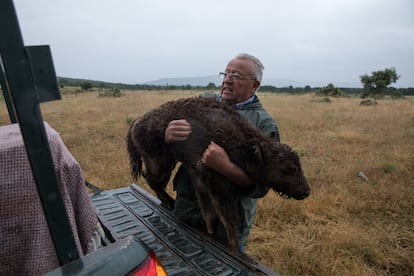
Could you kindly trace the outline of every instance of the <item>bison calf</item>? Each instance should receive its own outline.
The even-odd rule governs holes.
[[[232,108],[212,98],[194,97],[167,102],[143,115],[132,123],[127,133],[127,146],[132,172],[135,179],[141,174],[166,207],[174,208],[174,200],[165,190],[175,165],[179,161],[187,168],[192,180],[208,233],[213,233],[218,218],[222,223],[227,233],[228,243],[232,249],[239,249],[239,244],[236,236],[237,222],[237,213],[236,198],[243,195],[243,191],[225,177],[209,168],[202,165],[200,161],[204,152],[211,140],[224,148],[232,162],[242,168],[255,183],[271,189],[283,196],[300,200],[306,198],[311,193],[308,183],[303,173],[299,157],[288,145],[279,143],[273,140],[259,131]],[[191,124],[192,132],[186,141],[165,144],[164,133],[169,122],[177,119],[185,119]]]

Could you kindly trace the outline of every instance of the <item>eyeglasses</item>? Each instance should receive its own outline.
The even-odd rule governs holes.
[[[219,76],[222,79],[226,79],[224,78],[229,77],[231,81],[236,80],[256,80],[256,78],[248,78],[237,73],[229,73],[221,72],[220,71]]]

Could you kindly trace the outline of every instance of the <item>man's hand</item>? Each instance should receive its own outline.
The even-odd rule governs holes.
[[[232,162],[226,152],[222,147],[211,141],[204,153],[201,160],[203,164],[212,169],[220,173],[228,178],[235,183],[245,188],[251,187],[253,184],[251,180],[243,170]]]
[[[212,141],[211,141],[209,145],[206,150],[205,150],[201,160],[203,164],[210,168],[220,172],[223,166],[223,164],[228,164],[231,162],[227,154],[223,148]]]
[[[165,142],[168,144],[173,142],[182,141],[186,140],[191,133],[191,126],[185,119],[182,119],[178,120],[174,120],[170,122],[165,130]]]

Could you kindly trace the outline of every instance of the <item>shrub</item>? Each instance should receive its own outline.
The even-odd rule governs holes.
[[[128,126],[133,122],[134,118],[132,117],[127,116],[126,118],[126,122]]]
[[[319,91],[315,91],[316,95],[320,96],[324,96],[341,97],[346,97],[347,95],[340,89],[336,87],[333,84],[329,83],[328,86],[320,88]]]
[[[317,97],[316,99],[316,97],[311,100],[313,102],[319,102],[328,103],[332,102],[330,98],[327,96],[323,97]]]
[[[87,91],[93,88],[93,86],[91,82],[89,81],[82,81],[81,85],[80,85],[82,90],[86,90]]]
[[[378,104],[376,100],[374,99],[365,99],[361,101],[360,104],[360,105],[365,106],[377,105]]]
[[[397,168],[396,167],[394,164],[387,162],[383,164],[382,163],[381,169],[384,173],[389,174],[396,171]]]
[[[403,99],[405,98],[404,94],[400,93],[402,92],[396,91],[392,91],[390,95],[392,99]]]
[[[114,88],[110,88],[112,89],[107,89],[98,93],[98,96],[99,98],[104,97],[120,97],[124,95],[121,91],[120,89]]]

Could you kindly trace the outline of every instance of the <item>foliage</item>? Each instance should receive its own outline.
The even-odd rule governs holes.
[[[125,121],[128,126],[133,122],[135,118],[128,116],[127,116]]]
[[[98,96],[99,98],[104,97],[119,97],[123,96],[123,94],[120,89],[114,88],[110,88],[112,89],[105,89],[104,91],[100,91],[98,94]]]
[[[207,97],[215,97],[217,96],[217,92],[211,91],[207,91],[203,93],[202,92],[202,96]]]
[[[405,98],[404,94],[399,91],[392,91],[390,94],[391,98],[394,99],[403,99]]]
[[[93,86],[91,82],[89,81],[83,81],[80,85],[81,89],[84,90],[88,91],[89,90],[93,88]]]
[[[322,97],[318,96],[314,98],[310,101],[315,102],[330,103],[332,102],[330,98],[331,97],[325,96]]]
[[[215,83],[211,82],[206,86],[206,89],[213,90],[213,89],[217,89],[217,85],[216,87]]]
[[[293,87],[292,85],[288,86],[281,87],[277,87],[270,85],[263,85],[260,87],[260,91],[270,92],[275,93],[280,93],[299,94],[303,94],[308,93],[312,91],[312,88],[308,85],[307,85],[304,87]]]
[[[58,77],[58,82],[66,87],[80,87],[82,82],[89,81],[93,87],[96,87],[100,89],[108,88],[116,88],[124,90],[147,91],[168,91],[179,90],[192,91],[219,90],[221,86],[216,86],[216,88],[208,88],[205,86],[177,85],[161,85],[139,84],[112,83],[108,82],[90,80],[69,78],[63,77]],[[297,94],[305,94],[320,89],[320,87],[312,87],[308,85],[301,87],[285,86],[281,87],[277,87],[270,85],[262,85],[259,91],[262,92]],[[363,88],[353,88],[341,87],[340,90],[346,95],[358,95],[364,92]],[[397,90],[405,95],[414,95],[414,87],[409,88],[388,88],[384,91],[387,95],[392,90]],[[206,86],[212,87],[212,83]]]
[[[379,103],[374,99],[365,99],[361,101],[360,104],[360,105],[365,106],[377,105]]]
[[[331,83],[329,83],[328,86],[323,87],[319,89],[319,90],[314,93],[319,96],[323,96],[328,97],[326,96],[339,97],[345,97],[346,95],[346,94],[342,92],[342,90],[336,87]]]
[[[328,97],[323,97],[321,100],[321,102],[330,103],[331,101],[332,100]]]
[[[71,87],[67,86],[69,87],[64,87],[60,89],[61,95],[69,95],[73,94],[77,96],[80,93],[86,93],[89,91],[78,89],[80,88],[75,87]]]
[[[395,83],[400,77],[397,73],[395,68],[394,67],[390,68],[385,68],[387,69],[372,72],[370,75],[365,74],[359,77],[364,87],[364,92],[362,95],[362,99],[371,96],[377,98],[382,96],[385,90],[391,83]]]

